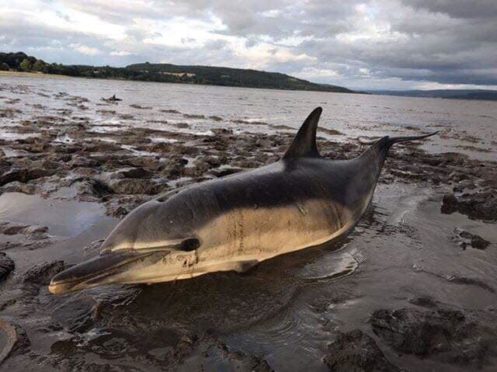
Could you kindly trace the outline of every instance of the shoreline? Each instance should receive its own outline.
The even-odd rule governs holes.
[[[5,71],[0,71],[0,77],[4,76],[7,77],[33,77],[66,78],[70,78],[90,80],[97,80],[124,81],[144,83],[171,84],[178,85],[205,86],[212,87],[231,88],[265,90],[273,91],[296,92],[307,92],[328,93],[332,93],[362,95],[370,95],[370,93],[359,91],[355,91],[347,92],[319,90],[303,89],[286,89],[266,87],[237,86],[233,85],[224,85],[203,83],[179,82],[154,81],[152,80],[139,80],[129,79],[94,77],[65,75],[59,74],[52,74],[40,72]]]
[[[69,76],[53,74],[48,74],[40,72],[32,72],[10,71],[0,71],[0,77],[22,77],[37,78],[44,77],[57,78],[55,79],[61,78],[66,79],[71,77]]]
[[[178,85],[203,86],[224,88],[245,89],[250,89],[274,91],[291,92],[330,93],[364,95],[372,96],[393,97],[398,99],[423,100],[439,99],[451,101],[476,102],[496,102],[496,99],[474,98],[463,98],[459,97],[455,98],[445,97],[436,97],[412,96],[400,94],[399,95],[370,91],[370,92],[359,90],[348,92],[337,92],[317,90],[308,90],[272,88],[260,87],[238,86],[211,84],[189,83],[152,81],[148,80],[138,80],[128,79],[110,78],[75,76],[37,72],[5,71],[0,71],[0,77],[11,77],[34,78],[74,79],[97,80],[124,81],[144,83],[171,84]]]

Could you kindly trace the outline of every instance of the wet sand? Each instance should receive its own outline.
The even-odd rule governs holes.
[[[51,276],[67,267],[99,253],[99,243],[119,220],[140,203],[176,187],[265,165],[279,159],[292,139],[295,131],[285,122],[274,124],[252,118],[226,119],[216,115],[192,113],[170,108],[167,113],[144,103],[96,101],[63,92],[53,93],[18,85],[3,85],[0,92],[2,129],[0,149],[0,368],[50,370],[303,370],[435,370],[442,371],[495,370],[497,366],[497,232],[497,162],[453,152],[426,152],[428,145],[410,144],[393,148],[385,166],[370,209],[352,234],[343,240],[270,260],[245,274],[218,273],[184,281],[147,286],[111,286],[63,296],[51,296],[46,289]],[[329,130],[320,131],[320,152],[329,159],[352,158],[367,146]],[[477,146],[479,139],[467,133],[444,131],[457,147]],[[122,125],[122,121],[140,121],[139,111],[158,111],[155,124],[147,126]],[[212,128],[197,131],[188,120],[212,121]],[[42,104],[29,101],[35,93],[52,106],[46,111]],[[109,120],[94,122],[92,110],[97,110]],[[41,106],[23,111],[23,104]],[[183,120],[160,119],[167,114]],[[410,128],[420,134],[423,129]]]

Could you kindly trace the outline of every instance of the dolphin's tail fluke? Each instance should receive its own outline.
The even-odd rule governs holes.
[[[393,145],[397,143],[406,142],[424,139],[434,135],[438,133],[438,131],[435,132],[418,136],[410,136],[392,137],[386,136],[379,139],[372,143],[370,147],[360,156],[363,157],[371,157],[384,160],[388,154],[389,150]],[[383,154],[383,156],[379,156],[379,154]]]
[[[392,146],[394,144],[402,142],[406,142],[411,141],[424,139],[432,136],[437,134],[439,132],[437,131],[434,132],[429,134],[417,136],[412,136],[392,137],[387,137],[387,143],[388,147]]]

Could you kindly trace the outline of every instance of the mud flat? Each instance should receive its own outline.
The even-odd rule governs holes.
[[[97,254],[102,240],[117,222],[137,205],[175,188],[278,161],[293,137],[284,122],[277,127],[269,125],[266,133],[239,130],[245,125],[264,126],[264,122],[241,119],[225,120],[215,115],[186,114],[174,109],[160,110],[149,105],[126,102],[109,104],[62,92],[38,92],[45,101],[33,111],[24,111],[14,97],[28,104],[34,89],[21,86],[3,86],[2,131],[0,142],[0,358],[1,368],[52,370],[173,370],[252,370],[261,371],[311,368],[315,370],[461,370],[495,370],[497,366],[497,228],[497,162],[477,160],[460,153],[427,153],[416,144],[396,147],[387,161],[370,211],[346,240],[268,261],[246,274],[218,273],[187,281],[146,286],[117,286],[100,288],[64,296],[51,296],[46,286],[52,276],[71,265]],[[329,159],[354,158],[366,147],[358,141],[336,142],[325,136],[319,142],[321,153]],[[126,111],[131,106],[143,112],[157,111],[156,128],[135,127],[128,122],[140,119]],[[195,122],[183,123],[182,119],[213,120],[209,131],[195,131]],[[91,113],[98,111],[111,119],[97,122]]]

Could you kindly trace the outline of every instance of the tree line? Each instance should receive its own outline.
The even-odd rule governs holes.
[[[352,91],[342,87],[331,85],[319,84],[300,79],[281,73],[267,72],[248,69],[239,69],[222,67],[202,66],[182,66],[170,64],[162,64],[143,63],[130,65],[122,68],[107,66],[67,65],[46,62],[21,52],[15,53],[0,53],[0,70],[6,70],[64,75],[76,77],[114,79],[162,82],[199,84],[244,87],[275,89],[321,91],[338,92],[346,92],[351,93]]]

